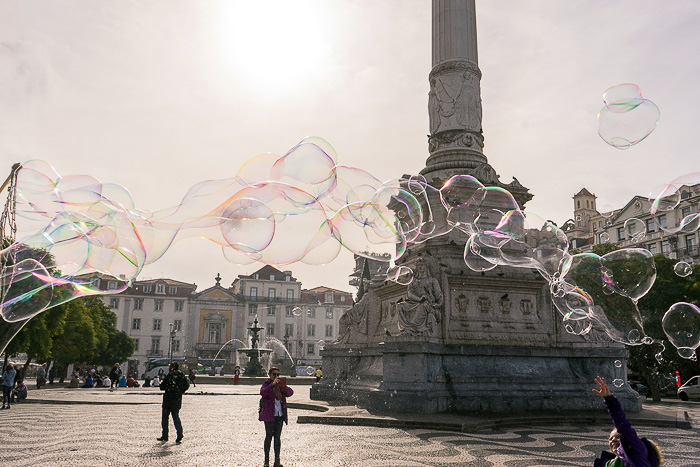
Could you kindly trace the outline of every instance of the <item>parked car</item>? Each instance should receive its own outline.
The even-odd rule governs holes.
[[[678,388],[678,396],[681,400],[686,401],[690,399],[700,400],[700,376],[695,376]]]

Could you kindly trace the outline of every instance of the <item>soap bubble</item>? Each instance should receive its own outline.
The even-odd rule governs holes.
[[[306,373],[308,376],[312,376],[314,375],[316,370],[315,369],[313,366],[308,366],[306,369]]]
[[[598,114],[598,133],[605,142],[618,149],[626,149],[642,141],[656,128],[660,117],[660,112],[658,108],[652,101],[642,98],[638,86],[628,83],[612,87],[604,93],[604,106]]]
[[[684,302],[678,302],[670,307],[663,317],[662,322],[662,326],[665,333],[672,345],[677,349],[680,356],[684,358],[693,358],[695,351],[700,345],[700,309],[696,305]]]
[[[613,207],[611,205],[607,204],[601,207],[600,214],[603,218],[608,218],[612,217],[615,211]]]
[[[300,307],[294,307],[292,311],[292,314],[296,317],[298,317],[302,315],[303,311]]]
[[[686,277],[693,273],[692,272],[692,266],[688,263],[684,261],[679,261],[681,262],[676,263],[674,267],[674,273],[679,276],[682,277]]]
[[[616,368],[621,368],[622,366],[622,362],[619,360],[615,360],[614,364]]]
[[[618,388],[620,388],[624,385],[624,381],[621,379],[614,379],[613,381],[613,385]]]
[[[602,243],[608,243],[610,240],[610,235],[606,232],[601,232],[599,236],[599,242]]]
[[[646,234],[646,226],[644,222],[639,219],[635,218],[628,218],[624,224],[624,229],[627,236],[629,238],[634,242],[637,242],[644,238]]]
[[[323,350],[326,344],[327,343],[323,340],[319,340],[317,343],[319,349]]]

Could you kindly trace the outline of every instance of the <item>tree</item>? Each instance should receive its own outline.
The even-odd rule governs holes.
[[[94,364],[108,366],[112,365],[116,362],[122,362],[128,360],[135,350],[135,345],[133,340],[126,332],[115,329],[116,319],[116,314],[107,307],[99,297],[91,296],[83,299],[96,327],[96,335],[97,341],[96,350],[93,358],[90,362]]]
[[[54,359],[65,368],[70,364],[76,362],[86,362],[91,361],[95,353],[97,346],[97,340],[94,322],[87,308],[82,300],[73,300],[66,303],[66,317],[63,332],[53,337],[53,349],[52,351]]]

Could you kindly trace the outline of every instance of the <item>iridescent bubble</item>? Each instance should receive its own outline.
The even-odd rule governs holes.
[[[677,187],[672,184],[660,186],[651,191],[648,198],[651,205],[650,210],[651,214],[655,214],[658,212],[665,212],[673,210],[679,205],[681,200],[680,193]]]
[[[630,91],[637,87],[632,84],[624,84],[608,89],[604,95],[605,105],[598,114],[598,133],[605,142],[618,149],[626,149],[642,141],[656,128],[660,117],[660,112],[658,108],[652,101],[641,98],[641,94]]]
[[[314,375],[316,370],[315,369],[313,366],[308,366],[306,369],[306,373],[309,377],[310,376]]]
[[[615,360],[614,364],[616,368],[621,368],[622,366],[622,362],[619,360]]]
[[[414,273],[412,269],[406,266],[401,266],[397,268],[395,278],[395,282],[400,285],[408,285],[412,282],[414,277]]]
[[[614,379],[613,381],[613,385],[618,388],[620,388],[624,385],[624,381],[621,379]]]
[[[684,261],[679,261],[681,262],[676,263],[674,267],[674,272],[677,276],[682,277],[686,277],[692,274],[692,266],[688,263]]]
[[[612,217],[615,211],[613,207],[611,205],[607,204],[601,207],[600,214],[603,218],[608,218]]]
[[[323,350],[325,348],[326,342],[323,340],[319,340],[317,344],[319,348],[319,349]]]
[[[300,307],[294,307],[292,311],[292,314],[296,317],[298,317],[302,315],[303,311]]]
[[[599,236],[599,242],[602,243],[608,243],[610,240],[610,235],[606,232],[601,232]]]
[[[639,219],[635,218],[630,218],[625,221],[624,225],[624,229],[627,236],[629,238],[634,242],[638,242],[644,238],[646,234],[646,224]]]
[[[691,358],[695,355],[695,351],[700,345],[700,308],[692,303],[680,302],[671,306],[662,319],[662,325],[664,332],[671,343],[677,349],[680,356],[684,358]]]

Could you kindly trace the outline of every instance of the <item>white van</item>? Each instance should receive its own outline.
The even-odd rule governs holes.
[[[700,376],[694,376],[684,384],[678,388],[678,395],[681,400],[686,401],[690,399],[700,400]]]

